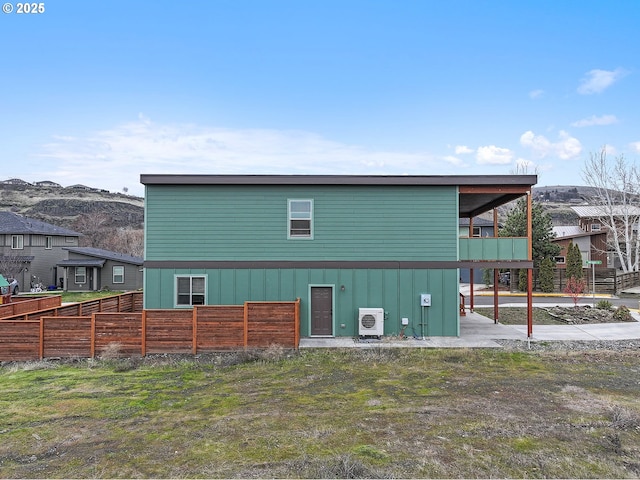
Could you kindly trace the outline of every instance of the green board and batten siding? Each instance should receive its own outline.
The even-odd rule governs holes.
[[[390,260],[394,261],[457,260],[457,191],[455,187],[432,187],[428,189],[419,187],[341,186],[226,186],[172,185],[152,186],[146,188],[146,239],[153,238],[145,247],[145,260],[231,260],[235,261],[276,260]],[[287,199],[313,199],[313,239],[287,239]]]
[[[458,207],[457,187],[357,186],[205,185],[146,185],[145,257],[146,262],[209,262],[213,261],[252,262],[306,261],[315,262],[399,262],[456,261],[458,257]],[[334,335],[357,336],[357,313],[359,307],[382,307],[385,311],[385,334],[398,334],[403,316],[411,322],[405,334],[458,335],[458,269],[390,268],[298,268],[252,268],[245,265],[241,268],[199,268],[192,263],[189,268],[145,268],[145,308],[174,308],[175,274],[207,274],[207,304],[241,304],[245,301],[301,299],[301,336],[309,335],[309,304],[310,286],[333,286]],[[287,239],[287,203],[289,199],[313,199],[313,239]],[[419,293],[431,293],[432,307],[420,307]]]

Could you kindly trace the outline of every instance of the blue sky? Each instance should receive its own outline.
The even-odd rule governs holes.
[[[0,151],[5,167],[4,179],[16,177],[29,181],[52,180],[65,185],[80,184],[143,195],[140,173],[276,174],[510,174],[521,165],[539,173],[539,185],[581,185],[585,159],[606,145],[608,155],[624,155],[632,162],[640,155],[640,40],[638,30],[640,1],[574,1],[281,0],[103,1],[47,0],[42,14],[18,14],[12,1],[13,13],[0,13]]]

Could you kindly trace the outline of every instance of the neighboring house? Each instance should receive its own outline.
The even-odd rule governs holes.
[[[618,257],[609,247],[613,242],[608,226],[611,222],[608,219],[612,217],[619,228],[623,228],[623,220],[626,218],[632,225],[632,231],[637,235],[640,218],[640,207],[628,205],[626,206],[614,206],[610,211],[606,208],[602,206],[572,206],[571,209],[579,216],[579,225],[582,230],[586,232],[605,232],[607,235],[606,239],[608,244],[604,249],[608,249],[606,265],[610,268],[620,268],[620,263]]]
[[[29,291],[33,283],[41,283],[46,287],[59,284],[59,278],[57,264],[68,256],[64,247],[74,247],[78,245],[80,233],[7,211],[0,213],[0,262],[18,264],[14,272],[3,272],[7,274],[11,273],[19,282],[21,291]]]
[[[603,262],[595,267],[598,268],[607,268],[608,264],[607,255],[606,230],[585,231],[579,226],[557,226],[552,228],[555,236],[552,242],[557,244],[562,248],[559,254],[555,259],[556,267],[562,269],[566,268],[566,264],[567,250],[570,243],[577,245],[580,251],[584,268],[588,267],[587,261],[598,261]]]
[[[471,222],[469,218],[463,218],[459,219],[459,237],[467,237],[471,236],[475,238],[488,237],[494,237],[495,233],[494,225],[493,221],[478,217],[473,219],[472,235],[470,235],[469,228]],[[464,268],[460,268],[460,281],[463,283],[470,283],[470,269]],[[483,269],[473,269],[474,273],[473,277],[474,283],[479,284],[483,282]]]
[[[134,290],[142,288],[142,268],[143,258],[90,247],[70,247],[64,249],[68,251],[68,258],[58,263],[58,267],[62,268],[63,272],[62,281],[63,290],[74,291],[95,291],[104,289],[115,290]]]
[[[35,184],[33,185],[40,187],[48,187],[61,188],[63,187],[59,184],[55,182],[51,181],[48,181],[44,180],[46,181],[41,181],[35,182]]]
[[[527,238],[459,238],[458,218],[474,217],[529,193],[537,177],[526,175],[482,176],[371,176],[253,175],[140,175],[145,187],[144,309],[191,308],[195,305],[240,305],[247,301],[290,301],[300,298],[300,335],[305,336],[358,336],[364,319],[360,307],[384,310],[383,333],[434,336],[459,336],[459,268],[532,268]]]

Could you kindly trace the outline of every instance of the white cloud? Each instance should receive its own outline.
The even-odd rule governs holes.
[[[540,98],[544,95],[544,90],[538,89],[534,90],[529,92],[529,96],[531,99],[535,99]]]
[[[460,154],[469,154],[474,152],[474,150],[468,147],[463,145],[460,145],[455,147],[455,154],[459,155]]]
[[[480,147],[478,148],[476,157],[479,164],[502,165],[511,163],[513,156],[513,152],[507,148],[503,148],[492,145]]]
[[[599,117],[595,115],[591,116],[572,123],[571,126],[577,127],[598,126],[609,125],[613,124],[618,123],[618,118],[614,115],[603,115]]]
[[[448,163],[455,166],[460,166],[464,165],[464,162],[458,158],[454,156],[446,156],[442,158]]]
[[[640,153],[640,141],[636,142],[633,142],[629,144],[631,148],[632,149],[636,151],[634,152]]]
[[[558,142],[552,142],[542,135],[535,135],[532,131],[528,131],[520,136],[520,142],[522,146],[532,149],[535,154],[541,158],[549,156],[556,156],[564,160],[573,158],[579,155],[582,150],[582,146],[579,140],[570,136],[566,131],[560,131],[558,137]]]
[[[311,132],[256,129],[237,130],[184,124],[158,124],[141,115],[137,121],[123,124],[107,130],[96,132],[88,137],[53,137],[52,141],[42,146],[42,152],[36,156],[47,161],[38,161],[39,169],[31,174],[27,181],[47,179],[66,185],[78,183],[120,192],[126,186],[132,194],[141,195],[143,189],[139,182],[139,174],[369,174],[373,175],[410,174],[453,174],[462,163],[454,157],[443,158],[424,152],[380,151],[332,141]]]
[[[619,68],[615,70],[611,71],[596,69],[589,71],[583,78],[577,90],[578,93],[582,95],[587,95],[600,93],[612,85],[626,74],[626,70]]]

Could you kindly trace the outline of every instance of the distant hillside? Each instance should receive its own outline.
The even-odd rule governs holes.
[[[106,226],[113,227],[129,227],[135,229],[142,229],[144,221],[144,198],[118,193],[112,193],[104,190],[83,186],[63,187],[52,182],[40,182],[34,185],[17,179],[11,179],[0,183],[0,210],[10,211],[66,228],[73,228],[73,224],[81,215],[88,215],[93,216],[99,214],[109,219]]]

